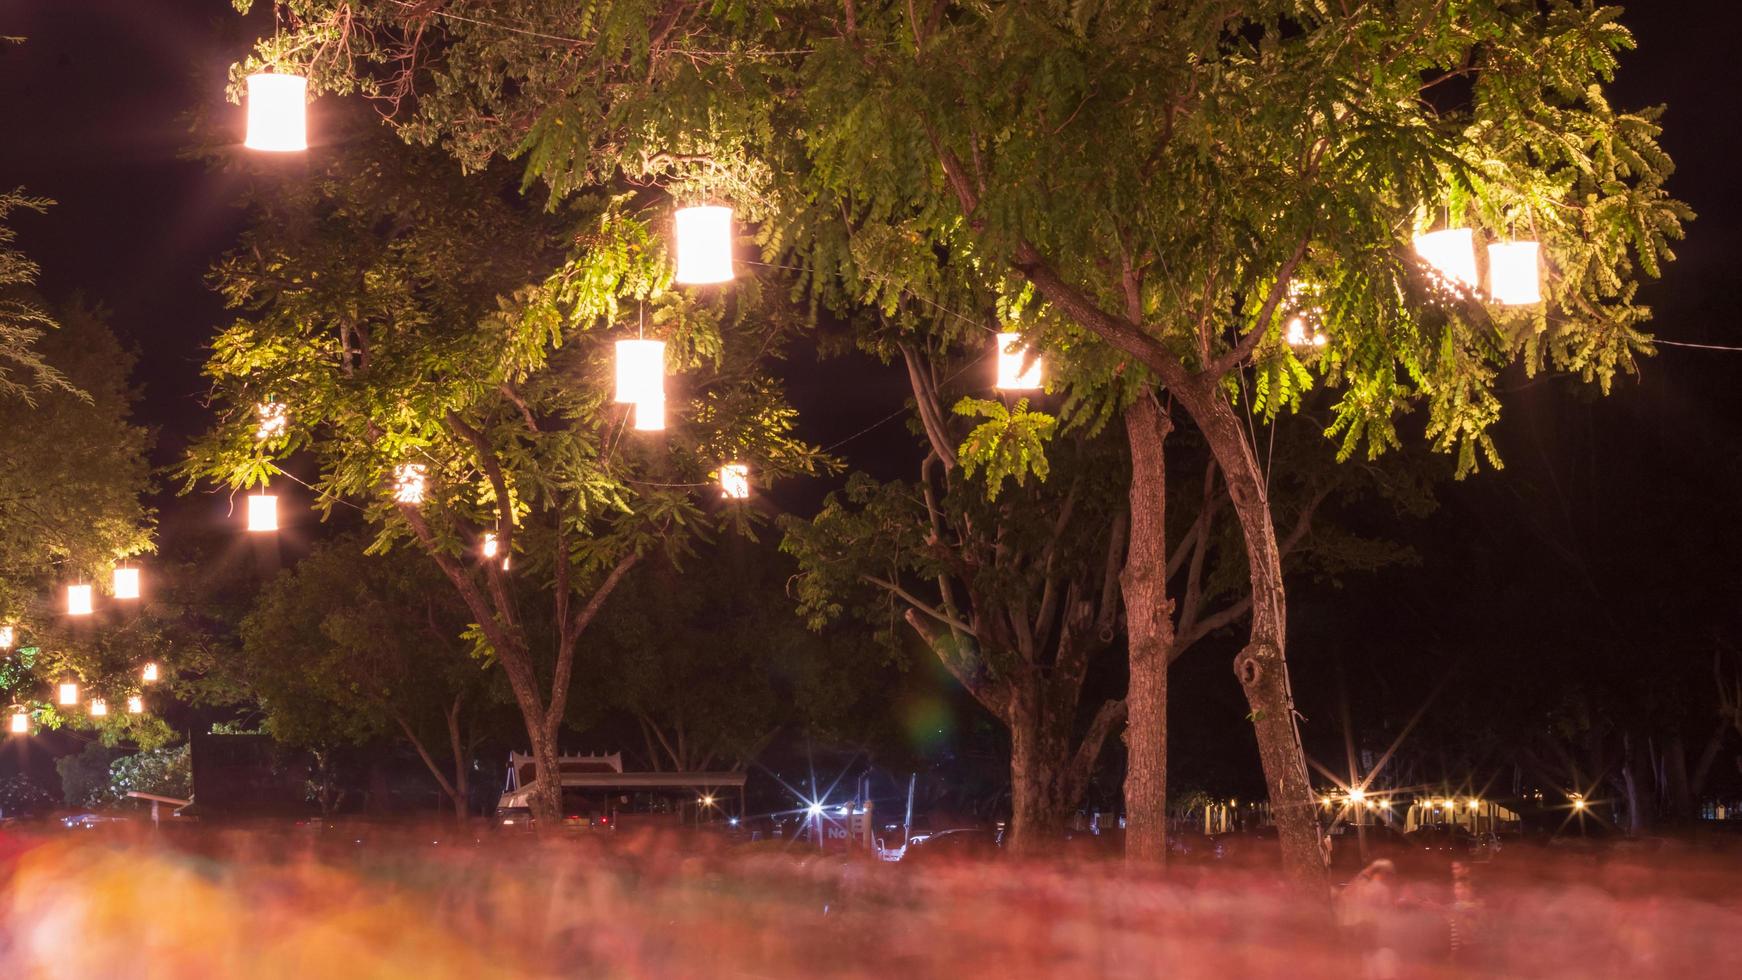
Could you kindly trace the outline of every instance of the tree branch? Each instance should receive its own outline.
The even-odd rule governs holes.
[[[1262,339],[1278,305],[1286,296],[1293,273],[1304,257],[1311,242],[1310,231],[1301,236],[1294,251],[1281,267],[1255,323],[1230,350],[1209,364],[1203,373],[1209,377],[1219,379],[1232,371],[1248,357]]]
[[[562,722],[571,680],[575,648],[579,638],[596,616],[606,600],[625,576],[641,559],[640,552],[631,552],[619,560],[587,603],[575,616],[567,633],[567,644],[559,651],[553,677],[550,707],[546,720],[546,729],[549,737],[554,738]],[[561,558],[566,563],[567,555]]]

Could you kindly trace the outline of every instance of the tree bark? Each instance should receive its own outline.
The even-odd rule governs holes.
[[[1012,817],[1004,846],[1017,854],[1030,855],[1042,852],[1046,844],[1062,837],[1069,814],[1067,809],[1077,801],[1062,802],[1057,791],[1059,777],[1068,765],[1068,748],[1034,696],[1019,693],[1012,700],[1008,721],[1011,738],[1011,787]]]
[[[1124,412],[1131,459],[1129,541],[1125,565],[1120,579],[1127,622],[1129,668],[1127,742],[1128,763],[1124,789],[1126,812],[1125,853],[1128,862],[1159,863],[1166,859],[1167,753],[1167,676],[1173,639],[1172,604],[1167,597],[1166,500],[1164,443],[1171,426],[1150,393],[1145,391]]]
[[[1171,390],[1195,419],[1221,470],[1244,539],[1251,587],[1251,623],[1248,643],[1235,658],[1234,669],[1248,702],[1287,875],[1304,885],[1321,885],[1325,878],[1324,851],[1298,729],[1285,658],[1286,600],[1278,540],[1268,501],[1265,479],[1233,409],[1211,379],[1197,379]]]

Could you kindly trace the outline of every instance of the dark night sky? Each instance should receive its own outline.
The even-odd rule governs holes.
[[[1538,631],[1547,638],[1607,616],[1627,636],[1650,636],[1677,596],[1710,602],[1712,628],[1735,636],[1738,584],[1734,530],[1742,353],[1666,348],[1603,404],[1572,396],[1558,383],[1525,387],[1511,396],[1496,438],[1509,469],[1442,490],[1443,507],[1410,535],[1425,557],[1419,566],[1332,589],[1306,585],[1295,617],[1294,658],[1309,663],[1329,647],[1382,659],[1386,649],[1476,643]],[[21,245],[43,265],[43,286],[55,298],[79,292],[110,307],[116,329],[141,352],[142,418],[161,432],[157,461],[168,464],[203,423],[198,366],[223,311],[202,280],[207,266],[239,230],[223,178],[177,156],[188,135],[179,115],[201,104],[240,120],[240,110],[220,103],[224,72],[270,18],[239,19],[227,0],[10,0],[0,7],[0,34],[27,36],[27,44],[0,48],[0,181],[59,201],[47,215],[20,217]],[[1688,4],[1637,3],[1625,16],[1642,49],[1626,58],[1612,97],[1623,106],[1669,103],[1664,143],[1680,167],[1670,187],[1700,214],[1665,282],[1648,287],[1660,337],[1684,341],[1742,344],[1731,298],[1742,218],[1735,167],[1734,40],[1742,30],[1738,5],[1712,4],[1696,19]],[[827,443],[856,432],[899,406],[902,387],[847,385],[863,365],[814,365],[802,350],[791,370],[811,437]],[[860,464],[885,465],[907,438],[891,423],[844,450]],[[179,503],[164,497],[166,540],[185,522],[207,521],[219,502]],[[1225,663],[1203,667],[1203,682],[1230,693]],[[1542,599],[1522,611],[1504,611],[1518,589]],[[1302,684],[1303,704],[1323,693],[1310,682]]]

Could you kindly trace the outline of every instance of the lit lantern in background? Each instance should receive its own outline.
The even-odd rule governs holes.
[[[396,467],[394,473],[394,494],[396,501],[403,504],[418,505],[424,501],[426,482],[424,465],[415,463],[406,463]]]
[[[1417,255],[1449,283],[1469,289],[1476,288],[1478,281],[1472,229],[1456,228],[1415,235],[1414,246]]]
[[[499,542],[495,532],[486,532],[484,535],[481,549],[483,558],[491,559],[496,557],[499,551]]]
[[[616,391],[615,399],[617,403],[639,404],[651,401],[664,402],[664,342],[656,340],[627,339],[617,341],[615,347],[616,362],[615,367]]]
[[[733,262],[733,211],[725,206],[699,206],[677,209],[676,214],[676,267],[673,280],[680,284],[702,285],[729,281],[734,277]]]
[[[1023,345],[1021,334],[1012,332],[1004,332],[997,335],[998,351],[996,387],[1001,390],[1031,390],[1041,388],[1043,383],[1042,365],[1038,356],[1031,358],[1029,349]],[[1028,368],[1024,371],[1024,363],[1028,361]]]
[[[159,670],[158,665],[154,662],[149,662],[142,668],[142,682],[149,683],[157,681],[159,677]]]
[[[278,519],[275,495],[261,493],[247,498],[247,530],[251,532],[274,532],[278,530]]]
[[[58,685],[58,703],[63,706],[69,706],[76,705],[79,700],[79,690],[76,682],[64,681]]]
[[[18,710],[13,713],[10,719],[10,732],[14,734],[28,734],[30,730],[30,716],[24,710]]]
[[[1494,302],[1504,305],[1527,305],[1542,302],[1539,268],[1539,244],[1534,241],[1512,241],[1492,243],[1488,248],[1490,286],[1489,293]]]
[[[292,152],[307,150],[306,123],[307,79],[299,75],[280,73],[258,73],[247,77],[247,129],[244,145],[251,149],[275,152]]]
[[[750,494],[749,471],[747,464],[737,463],[727,463],[720,467],[719,478],[723,498],[740,500],[748,498]]]
[[[0,650],[7,650],[11,649],[15,642],[15,627],[8,625],[0,626]]]
[[[108,713],[106,700],[98,698],[90,701],[88,709],[89,714],[93,717],[105,717]]]
[[[116,568],[113,573],[113,594],[116,599],[138,599],[141,595],[141,582],[139,569],[133,568]]]
[[[127,701],[127,709],[129,714],[142,714],[144,710],[142,695],[131,695]]]
[[[93,611],[93,587],[88,584],[74,584],[67,587],[67,611],[69,615],[90,615]]]
[[[665,427],[665,403],[662,397],[658,399],[638,401],[634,406],[633,428],[638,431],[662,431]]]
[[[257,405],[258,426],[256,432],[256,439],[262,441],[282,435],[287,427],[288,419],[286,406],[282,403],[267,401]]]
[[[1290,318],[1287,322],[1285,330],[1285,342],[1290,346],[1296,347],[1305,346],[1309,344],[1304,317],[1297,315]]]

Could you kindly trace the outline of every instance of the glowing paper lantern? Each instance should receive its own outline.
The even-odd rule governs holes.
[[[487,559],[496,557],[499,551],[499,542],[497,536],[494,532],[485,532],[481,548],[483,557]]]
[[[257,405],[258,426],[256,432],[256,439],[263,441],[283,434],[288,424],[287,408],[283,403],[268,401]]]
[[[425,468],[422,464],[407,463],[397,466],[394,472],[395,488],[394,493],[396,501],[403,504],[418,505],[424,501],[426,483]]]
[[[90,615],[93,611],[93,587],[89,584],[74,584],[67,587],[67,611],[69,615]]]
[[[1488,249],[1490,286],[1489,293],[1494,302],[1504,305],[1527,305],[1542,302],[1539,268],[1539,244],[1534,241],[1495,242]]]
[[[30,730],[30,716],[25,712],[20,710],[11,715],[9,728],[12,734],[28,734]]]
[[[1472,229],[1456,228],[1415,235],[1414,246],[1418,256],[1438,273],[1448,283],[1468,289],[1475,289],[1478,282]]]
[[[140,571],[136,568],[116,568],[113,573],[113,589],[114,597],[118,599],[140,599],[141,591]]]
[[[98,698],[92,700],[89,704],[88,713],[94,717],[102,717],[108,714],[106,700]]]
[[[665,358],[663,341],[640,339],[617,340],[615,347],[616,363],[615,367],[616,389],[615,402],[620,403],[639,404],[644,402],[664,400],[664,372]]]
[[[127,701],[127,709],[129,714],[142,714],[144,711],[143,700],[141,696],[137,695],[131,695]]]
[[[1023,345],[1020,333],[1006,332],[998,334],[997,378],[995,387],[1001,390],[1031,390],[1041,388],[1043,383],[1042,363],[1038,357],[1030,358],[1030,350]],[[1024,370],[1025,361],[1029,366]]]
[[[63,706],[69,706],[76,705],[79,700],[79,690],[76,682],[64,681],[58,685],[58,703]]]
[[[695,285],[725,282],[734,278],[733,261],[733,214],[730,208],[722,206],[700,206],[677,209],[676,214],[676,264],[674,282]]]
[[[306,126],[307,80],[304,76],[278,73],[259,73],[247,77],[247,131],[244,144],[249,149],[277,152],[303,151],[307,149]]]
[[[142,668],[142,681],[148,683],[158,681],[159,675],[159,670],[158,665],[154,662],[149,662]]]
[[[1288,345],[1297,347],[1307,345],[1309,340],[1304,319],[1299,316],[1294,316],[1287,321],[1285,332],[1285,340]]]
[[[728,499],[746,500],[750,495],[749,468],[745,463],[728,463],[722,465],[719,472],[719,478],[723,498]]]
[[[15,641],[15,627],[8,625],[6,626],[0,626],[0,650],[6,650],[11,649]]]
[[[638,431],[662,431],[665,427],[665,403],[663,398],[652,400],[644,400],[635,403],[634,408],[633,428]]]
[[[247,530],[251,532],[275,532],[278,528],[278,519],[275,495],[261,493],[247,498]]]

